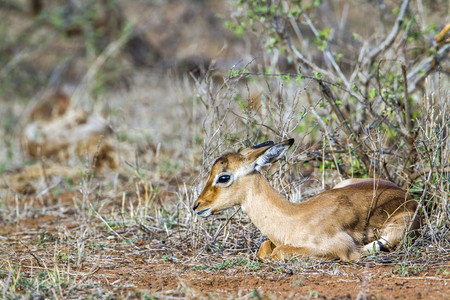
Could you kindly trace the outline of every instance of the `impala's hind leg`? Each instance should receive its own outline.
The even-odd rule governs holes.
[[[389,252],[397,247],[405,235],[412,221],[413,216],[415,212],[402,212],[392,217],[384,226],[381,231],[381,236],[379,239],[364,246],[361,251],[363,255],[366,255],[381,251]],[[411,229],[415,229],[416,225],[414,223]]]

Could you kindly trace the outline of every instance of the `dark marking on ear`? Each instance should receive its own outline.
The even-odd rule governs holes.
[[[272,141],[266,141],[266,142],[256,145],[249,147],[253,149],[258,149],[263,147],[268,146],[274,145],[274,142]]]

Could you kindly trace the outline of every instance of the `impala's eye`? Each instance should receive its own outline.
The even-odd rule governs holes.
[[[230,175],[222,175],[217,179],[217,183],[227,183],[230,179],[231,178]]]

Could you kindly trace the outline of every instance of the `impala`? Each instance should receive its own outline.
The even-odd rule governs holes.
[[[259,172],[261,168],[281,158],[293,143],[293,138],[276,144],[270,141],[244,149],[240,152],[224,154],[215,161],[203,190],[192,208],[199,216],[206,217],[236,205],[240,205],[243,211],[248,215],[252,222],[268,239],[260,245],[257,256],[260,260],[271,259],[280,260],[296,256],[304,256],[325,259],[358,260],[361,256],[380,251],[389,251],[398,245],[409,229],[414,229],[419,226],[415,216],[416,202],[407,196],[406,192],[389,181],[377,179],[349,179],[340,183],[332,189],[322,192],[301,203],[292,203],[279,194]]]

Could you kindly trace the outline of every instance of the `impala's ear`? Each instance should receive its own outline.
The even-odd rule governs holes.
[[[245,159],[246,161],[250,163],[251,170],[255,170],[259,171],[263,166],[269,165],[283,156],[286,152],[292,145],[294,143],[294,139],[289,139],[275,145],[272,141],[268,142],[244,149],[240,153]]]
[[[266,141],[266,142],[256,145],[249,147],[244,149],[239,152],[241,155],[247,159],[251,158],[249,157],[257,156],[264,152],[269,148],[274,145],[274,142],[272,141]]]

